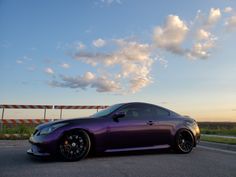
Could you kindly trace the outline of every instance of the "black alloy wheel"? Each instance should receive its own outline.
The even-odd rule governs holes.
[[[68,133],[63,136],[60,142],[59,149],[60,154],[64,160],[71,161],[77,161],[82,159],[86,157],[88,154],[90,150],[91,146],[91,142],[89,136],[85,131],[81,130],[77,131],[73,131]]]
[[[183,153],[187,153],[191,152],[194,146],[194,139],[191,133],[187,130],[181,130],[177,133],[176,140],[176,147],[175,147],[178,152]]]

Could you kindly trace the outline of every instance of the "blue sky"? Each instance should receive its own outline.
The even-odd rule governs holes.
[[[182,114],[190,115],[198,120],[221,121],[236,121],[236,62],[235,58],[236,24],[236,2],[231,0],[167,1],[148,0],[150,1],[120,0],[43,1],[29,0],[16,1],[10,0],[1,0],[0,5],[0,20],[1,24],[0,43],[0,69],[1,79],[0,96],[1,104],[87,104],[113,104],[118,102],[141,101],[158,104],[176,111]]]

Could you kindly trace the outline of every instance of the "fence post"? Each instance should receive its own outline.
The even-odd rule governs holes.
[[[60,119],[62,119],[62,107],[60,110]]]
[[[2,116],[1,118],[3,121],[4,117],[4,106],[2,109]]]
[[[46,118],[46,108],[44,108],[44,121]]]
[[[4,107],[2,107],[2,111],[1,122],[1,127],[0,127],[2,131],[3,129],[3,125],[4,113]]]

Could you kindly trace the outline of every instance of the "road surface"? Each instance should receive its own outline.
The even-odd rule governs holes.
[[[78,162],[64,162],[56,159],[42,160],[31,158],[26,154],[26,151],[29,147],[27,141],[23,140],[12,141],[0,140],[0,177],[55,177],[74,177],[72,176],[81,177],[207,177],[236,177],[236,153],[232,153],[220,151],[216,151],[211,149],[206,149],[202,147],[195,148],[193,152],[189,154],[176,154],[168,150],[162,151],[157,151],[120,153],[104,154],[93,157],[88,157],[88,158]]]

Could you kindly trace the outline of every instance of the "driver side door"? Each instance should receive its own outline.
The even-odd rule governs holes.
[[[151,132],[152,134],[152,121],[148,114],[143,114],[148,107],[145,107],[145,105],[139,104],[131,104],[133,105],[128,105],[122,108],[115,112],[124,112],[126,116],[122,117],[116,119],[118,120],[112,122],[112,123],[108,128],[109,149],[113,149],[134,148],[152,146]]]

